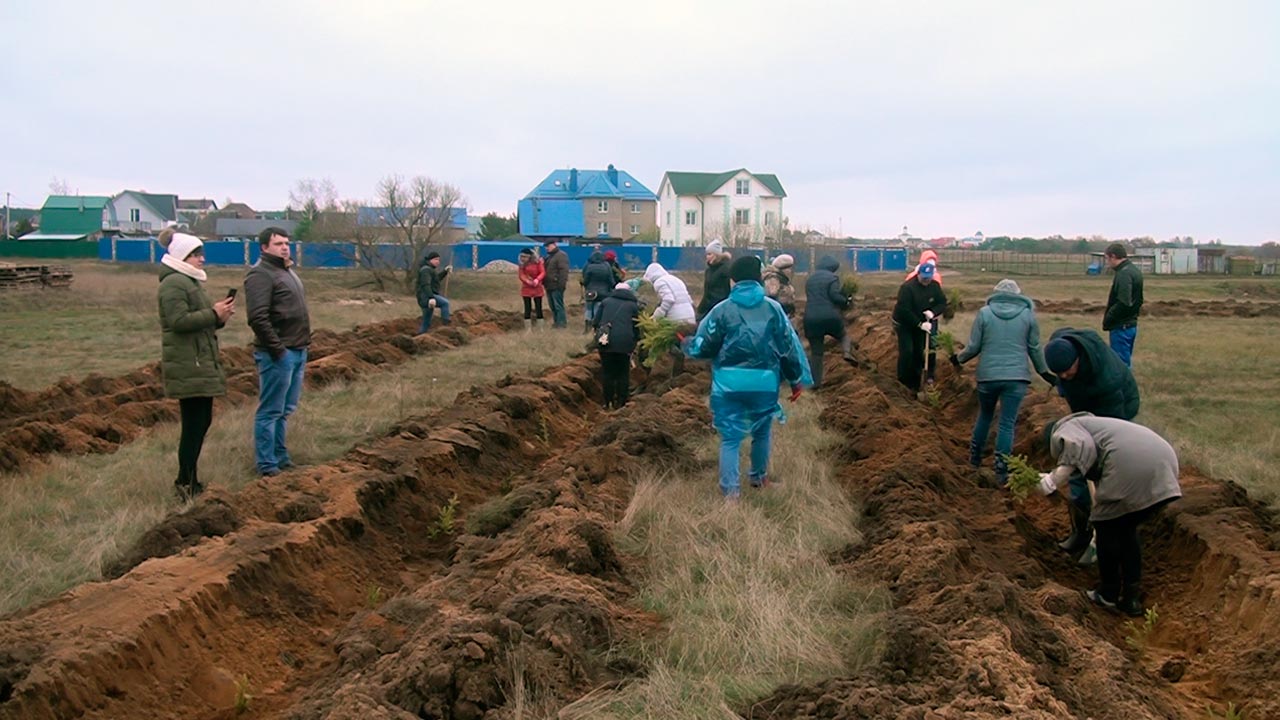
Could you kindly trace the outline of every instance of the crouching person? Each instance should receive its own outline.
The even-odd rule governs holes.
[[[1041,477],[1041,490],[1047,495],[1054,493],[1077,474],[1089,479],[1093,504],[1090,516],[1096,536],[1097,563],[1100,581],[1097,589],[1084,593],[1094,604],[1135,617],[1144,615],[1141,589],[1142,571],[1141,543],[1138,533],[1139,526],[1152,518],[1167,504],[1181,497],[1178,460],[1174,449],[1154,431],[1130,421],[1078,413],[1061,419],[1049,429],[1050,451],[1057,463],[1057,469]]]
[[[773,418],[779,411],[778,390],[781,380],[790,384],[792,401],[798,399],[804,386],[812,384],[809,366],[799,339],[781,306],[766,297],[761,281],[761,261],[752,255],[733,260],[730,270],[732,288],[727,301],[715,305],[701,322],[694,337],[686,341],[685,351],[689,357],[712,360],[712,384],[710,402],[716,428],[720,435],[719,478],[721,492],[728,501],[736,502],[740,496],[739,447],[749,434],[752,438],[750,483],[753,487],[766,487]]]
[[[628,403],[631,362],[639,334],[638,321],[640,310],[638,299],[627,283],[619,282],[610,294],[601,302],[594,322],[598,348],[601,361],[604,404],[605,409],[619,408]]]

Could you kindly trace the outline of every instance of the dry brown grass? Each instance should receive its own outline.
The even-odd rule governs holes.
[[[177,424],[165,424],[110,455],[57,456],[21,474],[0,477],[0,615],[48,598],[74,585],[100,577],[101,568],[149,528],[180,505],[171,492],[176,469]],[[528,336],[517,334],[485,337],[454,351],[413,359],[394,372],[369,375],[357,382],[305,392],[297,414],[290,423],[289,443],[297,463],[318,464],[339,456],[364,439],[380,435],[400,419],[442,407],[474,384],[491,381],[513,372],[530,372],[565,361],[567,351],[582,348],[582,337],[570,333],[549,332]],[[255,479],[252,442],[253,403],[234,408],[217,407],[199,468],[204,483],[234,490]]]
[[[832,480],[827,460],[831,439],[817,424],[817,404],[810,401],[789,407],[791,420],[776,433],[772,469],[781,483],[763,491],[744,490],[743,503],[730,507],[720,498],[713,469],[694,477],[654,471],[640,477],[631,503],[617,533],[621,547],[646,559],[648,571],[640,598],[646,609],[660,613],[667,621],[667,635],[649,646],[623,650],[637,653],[648,666],[645,677],[618,691],[594,693],[560,712],[560,718],[609,718],[738,717],[729,710],[784,684],[849,673],[875,658],[877,647],[877,612],[884,606],[881,594],[841,573],[828,562],[829,553],[859,541],[856,507]],[[717,448],[713,443],[706,451],[707,460],[715,457]]]

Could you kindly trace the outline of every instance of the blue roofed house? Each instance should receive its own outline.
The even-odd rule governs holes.
[[[102,229],[110,233],[149,235],[154,235],[168,225],[178,221],[178,197],[173,194],[148,193],[140,191],[125,190],[111,198]]]
[[[653,234],[656,230],[657,196],[628,173],[618,170],[611,164],[604,170],[580,170],[575,168],[555,170],[517,204],[520,234],[539,240],[582,238],[631,241],[637,236]]]

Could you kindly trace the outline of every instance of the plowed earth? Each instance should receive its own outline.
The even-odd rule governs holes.
[[[636,610],[636,561],[616,553],[610,537],[631,493],[629,471],[647,464],[680,465],[689,441],[709,434],[705,371],[696,367],[671,381],[661,365],[630,406],[613,414],[598,411],[597,361],[588,357],[533,378],[517,377],[461,395],[449,409],[413,421],[335,462],[256,483],[235,495],[213,495],[156,529],[113,581],[84,585],[50,602],[0,621],[0,718],[232,718],[237,689],[253,696],[246,718],[512,718],[532,695],[554,705],[644,673],[609,651],[619,643],[661,630],[661,620]],[[964,461],[975,401],[971,378],[942,371],[940,408],[915,400],[886,373],[852,368],[829,356],[822,422],[843,437],[832,457],[840,481],[863,505],[865,542],[832,558],[847,573],[883,583],[892,593],[878,665],[860,674],[782,688],[737,711],[748,718],[1204,718],[1206,707],[1244,706],[1250,718],[1280,717],[1280,563],[1272,521],[1237,488],[1185,472],[1184,497],[1147,526],[1147,595],[1162,617],[1140,652],[1128,646],[1124,620],[1089,606],[1078,591],[1094,581],[1055,547],[1066,525],[1064,508],[1040,497],[1016,505],[1002,491],[981,487]],[[1060,400],[1039,390],[1024,403],[1018,449],[1043,463],[1032,443],[1043,423],[1066,412]],[[852,332],[877,367],[891,368],[896,351],[886,316],[856,320]],[[454,495],[474,534],[441,532],[441,510]]]
[[[116,378],[93,374],[79,381],[64,380],[41,391],[27,393],[0,380],[0,473],[17,471],[42,456],[53,453],[82,454],[111,452],[138,437],[144,429],[178,418],[178,401],[165,399],[159,363],[153,363]],[[377,369],[394,367],[414,356],[446,350],[467,343],[471,338],[507,331],[521,324],[519,314],[492,310],[485,306],[472,306],[456,311],[453,324],[426,335],[415,335],[418,319],[409,318],[366,325],[345,332],[315,331],[305,376],[308,387],[320,387],[339,380],[354,380]],[[257,395],[257,379],[251,347],[224,348],[221,355],[228,382],[228,395],[219,401],[237,404]]]

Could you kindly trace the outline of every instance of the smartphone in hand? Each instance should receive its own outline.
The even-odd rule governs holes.
[[[236,296],[238,289],[233,287],[228,289],[226,296],[226,299],[234,300]]]

